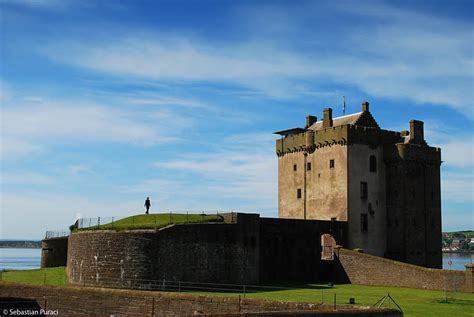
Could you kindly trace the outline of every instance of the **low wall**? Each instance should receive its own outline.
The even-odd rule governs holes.
[[[67,262],[68,237],[58,237],[56,238],[44,239],[41,244],[42,249],[41,254],[41,267],[44,268],[51,267],[66,266]]]
[[[472,292],[473,275],[472,274],[472,267],[467,267],[466,271],[431,269],[366,254],[341,248],[336,250],[336,259],[335,263],[337,280],[340,282],[349,282],[353,284],[358,284],[378,286],[389,286],[415,288],[436,290],[459,291]]]
[[[316,304],[291,302],[283,302],[249,299],[189,295],[185,294],[144,291],[90,288],[85,288],[70,286],[65,287],[45,286],[34,286],[12,283],[0,282],[0,309],[10,309],[17,307],[25,310],[29,308],[44,309],[50,311],[57,311],[58,316],[88,316],[93,315],[104,316],[108,315],[127,316],[166,316],[175,315],[210,314],[214,316],[226,316],[230,314],[250,316],[292,316],[296,315],[303,316],[359,316],[388,317],[403,316],[397,310],[339,306],[337,310]],[[17,302],[18,307],[10,304],[13,300]]]
[[[126,288],[134,288],[133,281],[144,280],[184,281],[197,282],[245,284],[258,284],[258,227],[253,229],[252,222],[247,224],[242,222],[238,224],[210,223],[196,224],[179,224],[164,228],[158,231],[152,230],[114,231],[86,231],[71,234],[69,238],[67,270],[68,281],[72,284],[91,286],[108,286]],[[250,240],[254,243],[243,243]]]

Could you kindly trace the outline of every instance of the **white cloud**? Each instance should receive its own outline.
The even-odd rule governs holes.
[[[238,209],[252,211],[276,212],[277,196],[277,161],[274,151],[273,137],[266,134],[238,134],[224,139],[217,150],[202,154],[195,153],[184,158],[172,160],[156,162],[155,166],[161,170],[173,170],[182,174],[189,179],[199,178],[199,183],[195,184],[188,182],[174,185],[173,193],[179,192],[181,197],[185,196],[190,200],[198,201],[204,199],[203,206],[223,199],[223,205],[216,206],[221,209],[233,210]],[[238,201],[229,202],[225,199],[237,199]],[[266,144],[259,147],[255,144]]]
[[[450,172],[442,173],[441,187],[442,189],[442,199],[450,202],[463,203],[469,203],[474,204],[474,175],[471,169],[467,171],[459,172]]]
[[[474,167],[474,142],[471,140],[466,140],[466,142],[456,141],[451,142],[440,145],[442,152],[442,159],[444,163],[450,166],[465,167]]]
[[[47,194],[31,193],[25,193],[21,195],[2,192],[0,202],[1,215],[0,228],[0,239],[13,239],[17,238],[24,239],[38,239],[42,238],[47,230],[59,231],[68,230],[69,225],[73,224],[78,216],[89,217],[93,217],[116,216],[123,217],[138,213],[141,209],[140,203],[124,201],[107,201],[103,199],[100,201],[95,201],[89,198],[84,198],[75,196],[55,195],[51,193]]]
[[[5,81],[1,80],[0,81],[0,102],[4,102],[8,100],[10,97],[10,93],[11,95],[10,89],[8,85]]]
[[[9,185],[13,184],[28,185],[46,185],[51,184],[55,181],[49,176],[37,173],[31,172],[4,173],[2,172],[0,176],[0,183]]]
[[[21,156],[37,153],[54,145],[74,144],[113,143],[129,144],[143,146],[147,146],[179,140],[178,132],[192,124],[192,118],[182,118],[169,110],[155,110],[143,111],[135,109],[128,109],[119,105],[115,107],[99,104],[67,101],[43,100],[39,102],[26,100],[17,101],[2,109],[1,141],[1,153],[2,159],[9,159]]]
[[[13,137],[4,135],[3,132],[0,136],[1,141],[0,144],[0,159],[2,160],[20,157],[28,155],[40,153],[42,150],[41,146],[32,142]]]
[[[350,15],[364,15],[367,19],[367,24],[360,25],[346,32],[334,33],[331,38],[321,32],[309,32],[305,25],[320,8],[310,5],[300,21],[291,18],[275,21],[271,19],[272,14],[259,15],[261,29],[256,29],[251,39],[230,45],[219,42],[213,42],[183,35],[145,34],[141,32],[132,32],[125,36],[118,36],[108,40],[99,40],[88,46],[72,44],[66,41],[58,42],[46,49],[46,54],[54,60],[94,70],[122,76],[165,81],[210,81],[231,82],[274,97],[287,98],[308,91],[308,78],[325,83],[333,81],[352,85],[371,95],[394,98],[407,98],[421,104],[430,103],[450,106],[469,116],[474,118],[472,85],[473,81],[472,26],[463,23],[375,4],[362,8],[357,4],[343,9]],[[289,23],[288,27],[277,28],[284,33],[272,41],[263,35],[277,23]],[[285,34],[289,37],[303,39],[292,47],[283,40]],[[265,10],[276,10],[276,16],[292,14],[270,7]],[[341,47],[336,47],[336,43],[347,43]],[[304,49],[298,49],[298,44],[304,44]],[[328,49],[334,53],[327,54]]]

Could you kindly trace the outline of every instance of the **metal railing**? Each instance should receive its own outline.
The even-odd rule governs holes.
[[[66,231],[46,231],[44,239],[49,239],[54,238],[65,237],[69,236],[70,232]]]
[[[135,215],[127,217],[121,216],[81,218],[76,221],[74,225],[76,229],[114,229],[125,228],[129,229],[138,228],[156,228],[163,227],[170,224],[181,223],[212,222],[219,222],[223,221],[223,214],[232,213],[234,212],[218,211],[203,211],[199,212],[193,211],[171,211],[166,213],[147,214]]]
[[[85,287],[99,287],[143,290],[154,291],[185,292],[215,292],[241,294],[244,298],[247,294],[260,292],[313,289],[322,292],[317,297],[320,301],[320,305],[336,305],[335,290],[332,283],[326,286],[319,285],[315,286],[308,285],[303,287],[299,286],[292,287],[244,284],[219,283],[201,282],[196,282],[176,280],[167,280],[141,279],[137,278],[133,279],[129,278],[125,279],[108,277],[101,277],[97,280],[87,280],[81,279],[71,284],[79,285]],[[339,305],[346,305],[350,303],[339,303]]]

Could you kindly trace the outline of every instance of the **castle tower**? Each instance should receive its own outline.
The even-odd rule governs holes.
[[[440,149],[427,146],[423,134],[423,122],[414,120],[410,121],[410,132],[395,132],[381,129],[370,112],[369,103],[364,101],[360,112],[340,117],[333,118],[331,108],[324,109],[321,122],[314,116],[307,116],[305,128],[297,128],[276,132],[283,137],[275,143],[278,157],[278,188],[279,218],[286,218],[348,221],[348,248],[361,248],[368,253],[428,267],[441,267],[441,215],[440,192]]]

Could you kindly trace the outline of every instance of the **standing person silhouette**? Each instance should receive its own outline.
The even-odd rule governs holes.
[[[147,197],[147,199],[145,201],[144,205],[146,208],[146,214],[149,214],[149,211],[151,204],[149,197]]]

